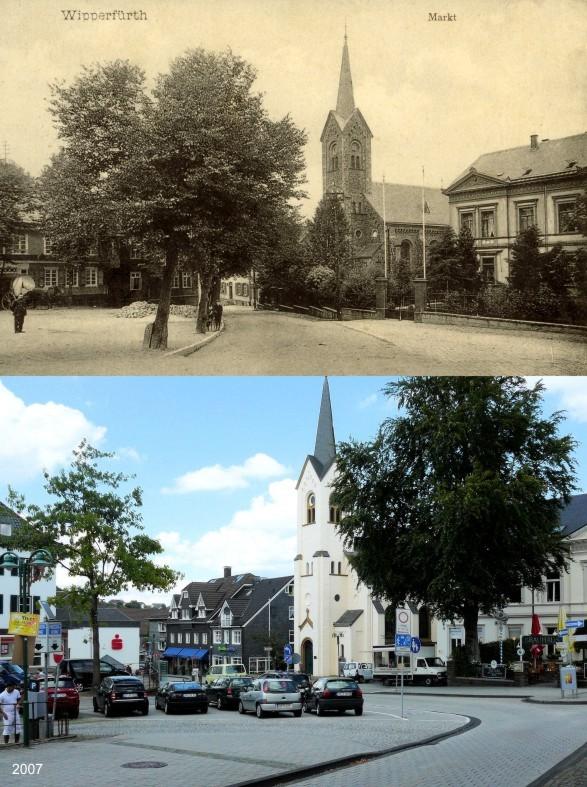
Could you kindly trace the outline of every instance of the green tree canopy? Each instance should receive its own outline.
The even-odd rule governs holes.
[[[11,162],[0,161],[0,253],[5,246],[7,254],[10,246],[11,237],[22,225],[23,214],[31,208],[31,201],[33,190],[33,180],[22,168]]]
[[[545,418],[541,413],[543,384],[528,389],[522,377],[418,377],[387,384],[385,394],[397,400],[401,414],[384,421],[373,441],[341,443],[337,451],[337,477],[333,487],[336,499],[344,514],[339,529],[353,555],[351,561],[358,575],[374,592],[396,604],[406,599],[425,605],[443,620],[463,619],[469,656],[478,657],[477,626],[479,612],[489,614],[507,604],[521,586],[540,587],[544,573],[564,568],[568,552],[559,525],[560,510],[568,501],[574,485],[573,438],[558,433],[563,417],[559,412]]]
[[[130,480],[129,476],[102,468],[99,464],[114,456],[94,448],[84,441],[75,451],[71,467],[55,475],[45,474],[45,491],[53,500],[42,507],[34,504],[26,506],[23,498],[11,489],[8,502],[27,519],[16,533],[17,545],[24,549],[44,547],[50,550],[58,566],[64,568],[74,583],[59,593],[60,603],[67,604],[76,610],[88,612],[93,634],[94,684],[99,683],[99,643],[98,608],[101,600],[132,588],[144,591],[169,591],[179,579],[178,573],[156,561],[163,551],[159,542],[145,534],[141,516],[142,494],[138,487],[122,493],[121,487]]]
[[[312,265],[332,271],[334,284],[334,303],[340,316],[340,309],[342,302],[343,286],[350,269],[351,258],[350,237],[350,226],[345,213],[343,203],[337,194],[326,194],[318,204],[314,216],[308,227],[307,252]],[[308,280],[309,286],[314,287],[314,278],[311,269],[308,273]],[[319,278],[324,279],[324,275]]]

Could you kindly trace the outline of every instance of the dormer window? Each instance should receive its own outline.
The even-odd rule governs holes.
[[[188,597],[188,591],[184,590],[182,593],[182,598],[187,599]]]
[[[227,607],[223,609],[221,616],[221,625],[223,628],[232,626],[232,614],[229,608]]]
[[[198,618],[205,618],[206,616],[206,611],[204,607],[199,607],[197,613]]]
[[[309,524],[314,524],[316,520],[316,501],[314,493],[310,493],[307,498],[306,523]]]

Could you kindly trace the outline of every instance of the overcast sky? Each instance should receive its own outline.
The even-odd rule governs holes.
[[[115,468],[133,474],[144,491],[143,515],[147,532],[160,540],[164,548],[163,561],[186,575],[180,587],[191,581],[220,576],[224,565],[231,565],[234,573],[250,571],[266,576],[282,576],[292,572],[295,552],[296,482],[307,454],[313,452],[323,380],[319,377],[183,377],[177,378],[7,377],[0,380],[0,500],[6,499],[8,485],[25,494],[28,502],[43,503],[43,467],[54,473],[70,463],[72,449],[85,437],[94,445],[116,454]],[[380,393],[388,377],[334,377],[330,381],[336,440],[371,439],[382,419],[395,413],[394,405]],[[578,492],[587,492],[587,378],[548,377],[543,411],[548,415],[562,408],[568,415],[560,430],[577,439]],[[150,595],[131,590],[122,597],[150,599]],[[58,571],[58,583],[67,584],[67,578]]]
[[[97,0],[2,0],[0,35],[0,145],[6,140],[11,158],[36,175],[56,149],[56,136],[46,109],[49,81],[73,79],[83,64],[126,57],[140,64],[151,78],[167,70],[169,62],[188,48],[231,49],[254,64],[258,71],[258,89],[264,92],[269,113],[275,118],[290,113],[296,123],[310,135],[306,153],[309,196],[303,212],[310,214],[321,195],[320,135],[329,109],[335,107],[345,20],[347,25],[355,98],[373,132],[373,178],[403,183],[421,183],[421,166],[425,164],[427,185],[447,185],[481,153],[526,144],[532,132],[549,139],[586,131],[587,57],[585,47],[587,11],[585,0],[453,0],[447,3],[413,0],[118,0],[114,3]],[[147,21],[64,21],[62,9],[108,11],[112,8],[145,11]],[[456,14],[456,21],[434,22],[428,20],[429,11]]]

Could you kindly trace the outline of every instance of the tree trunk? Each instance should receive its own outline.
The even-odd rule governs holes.
[[[207,323],[210,298],[209,299],[213,275],[207,272],[200,272],[199,276],[200,282],[200,295],[196,318],[196,332],[199,333],[205,334],[207,330]]]
[[[480,654],[478,638],[478,624],[479,610],[477,605],[470,604],[465,607],[463,618],[465,633],[465,648],[469,662],[478,662],[480,659]]]
[[[90,614],[90,622],[92,633],[93,655],[93,673],[92,690],[94,695],[100,683],[100,649],[99,634],[98,611],[98,596],[93,596],[91,601]]]
[[[152,325],[147,326],[146,333],[150,330],[150,336],[148,341],[143,344],[150,349],[166,349],[168,336],[168,322],[170,307],[172,281],[177,267],[178,259],[178,252],[176,244],[172,237],[167,242],[165,250],[165,264],[161,284],[160,296],[155,320]]]

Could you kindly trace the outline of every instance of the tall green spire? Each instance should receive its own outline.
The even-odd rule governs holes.
[[[345,33],[342,58],[336,112],[345,120],[349,118],[355,108],[352,79],[351,73],[346,30],[345,28]]]
[[[324,469],[328,468],[335,458],[336,450],[330,397],[328,380],[325,376],[323,387],[321,403],[316,438],[316,442],[313,456],[318,460]]]

